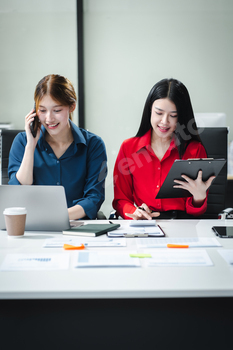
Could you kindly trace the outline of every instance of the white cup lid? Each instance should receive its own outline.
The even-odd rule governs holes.
[[[20,215],[27,214],[27,211],[25,207],[13,207],[9,208],[6,208],[3,212],[4,215]]]

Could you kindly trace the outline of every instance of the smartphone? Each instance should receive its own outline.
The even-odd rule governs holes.
[[[213,227],[212,228],[212,229],[217,236],[223,238],[233,238],[233,225],[232,227],[230,226],[215,226]]]
[[[39,119],[37,115],[36,115],[33,121],[33,122],[30,123],[30,129],[33,136],[35,138],[37,134],[37,132],[39,125]],[[34,110],[36,110],[36,106],[34,103]]]

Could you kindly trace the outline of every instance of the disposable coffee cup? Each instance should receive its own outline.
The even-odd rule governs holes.
[[[10,208],[6,208],[3,213],[5,217],[5,222],[6,228],[8,235],[8,237],[13,238],[19,238],[24,236],[26,217],[27,212],[26,208],[20,207],[12,207]]]

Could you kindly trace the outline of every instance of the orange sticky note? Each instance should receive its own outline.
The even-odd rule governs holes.
[[[167,247],[170,248],[189,248],[189,245],[174,244],[167,244]]]
[[[85,248],[84,244],[82,244],[79,246],[75,246],[67,244],[64,244],[63,247],[65,250],[81,250]]]

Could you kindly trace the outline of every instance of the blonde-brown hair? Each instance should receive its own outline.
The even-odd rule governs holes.
[[[73,86],[70,80],[60,75],[50,74],[41,79],[37,85],[35,90],[34,97],[37,112],[40,100],[46,95],[50,95],[53,99],[59,103],[64,106],[69,106],[72,110],[72,106],[77,103],[77,97]],[[73,110],[69,113],[69,117],[72,121]]]

